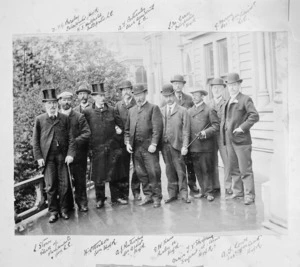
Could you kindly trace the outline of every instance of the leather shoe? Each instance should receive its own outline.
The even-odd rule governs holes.
[[[53,223],[57,221],[58,219],[58,215],[57,214],[55,215],[51,215],[49,218],[49,223]]]
[[[165,200],[166,205],[168,203],[174,202],[173,201],[177,200],[177,197],[172,197],[170,198]]]
[[[87,212],[88,211],[88,207],[86,206],[79,206],[79,211],[82,212]]]
[[[137,194],[134,194],[134,199],[135,201],[139,201],[142,200],[142,199],[139,193],[135,193]]]
[[[142,202],[137,205],[142,206],[153,203],[153,201],[154,200],[150,199],[145,198]]]
[[[250,205],[254,203],[254,199],[250,198],[245,198],[244,203],[246,205]]]
[[[156,202],[153,204],[153,208],[157,208],[161,207],[161,203],[160,202]]]
[[[192,185],[194,186],[190,186],[190,191],[192,191],[194,193],[199,193],[200,192],[196,185]]]
[[[192,196],[195,198],[201,198],[205,196],[201,193],[199,193]]]
[[[239,199],[245,197],[243,195],[239,195],[233,194],[225,198],[228,199]]]
[[[69,219],[69,215],[67,213],[63,212],[61,214],[61,218],[65,219],[63,220],[68,220]]]
[[[104,207],[104,201],[100,200],[101,201],[97,201],[96,206],[97,209],[99,209],[103,207]]]
[[[214,200],[214,196],[210,195],[209,195],[206,197],[208,201],[213,201]]]
[[[225,194],[228,195],[232,195],[233,193],[232,189],[228,188],[229,189],[225,189]]]
[[[192,203],[190,202],[192,201],[188,198],[184,199],[181,200],[184,200],[182,201],[188,204]]]
[[[127,205],[128,203],[129,202],[123,199],[119,198],[114,201],[116,204],[124,205]]]

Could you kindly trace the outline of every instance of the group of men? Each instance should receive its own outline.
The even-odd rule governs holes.
[[[200,88],[191,91],[189,95],[182,92],[186,82],[182,75],[175,75],[170,84],[163,85],[161,93],[164,99],[160,107],[147,101],[147,88],[141,84],[133,86],[130,81],[123,81],[118,87],[122,93],[122,99],[113,108],[106,103],[106,91],[103,83],[92,84],[92,92],[86,84],[81,86],[75,91],[80,101],[80,106],[72,108],[73,93],[64,92],[57,96],[54,89],[43,89],[46,112],[36,118],[33,135],[33,149],[35,158],[40,166],[44,168],[44,173],[50,218],[49,223],[56,222],[60,215],[64,219],[68,219],[70,211],[76,204],[81,212],[88,212],[88,203],[86,189],[87,157],[90,157],[90,177],[94,181],[96,197],[96,208],[103,208],[105,201],[105,182],[109,183],[112,204],[128,205],[129,189],[130,184],[134,199],[140,206],[151,204],[156,208],[160,207],[162,199],[161,170],[159,159],[160,150],[165,163],[168,197],[164,202],[169,203],[180,200],[186,203],[191,203],[188,192],[188,187],[193,198],[205,198],[212,202],[220,188],[217,159],[219,150],[224,166],[224,181],[226,198],[244,197],[245,205],[252,204],[255,199],[254,180],[252,168],[250,128],[260,119],[250,97],[240,93],[242,80],[237,73],[229,73],[225,83],[221,78],[212,79],[211,86],[213,97],[207,104],[203,101],[208,92]],[[223,91],[226,85],[231,96],[225,100]],[[130,167],[132,159],[133,170],[130,182]],[[73,181],[75,190],[74,199],[71,193]],[[88,101],[89,95],[94,99],[93,105]],[[197,178],[200,190],[196,187]],[[141,188],[144,196],[141,200]]]

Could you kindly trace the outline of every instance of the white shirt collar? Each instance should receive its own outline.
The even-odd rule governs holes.
[[[95,102],[96,107],[98,107],[100,109],[102,107]],[[104,105],[104,102],[102,106],[104,107],[105,103]]]
[[[171,109],[171,113],[173,111],[176,104],[176,102],[175,102],[171,105],[167,104],[167,112],[169,112],[170,107]]]
[[[132,97],[128,100],[126,102],[124,98],[124,102],[127,106],[130,102],[131,104],[132,99]]]
[[[47,113],[49,117],[53,116],[53,115],[57,117],[58,115],[58,111],[56,110],[57,111],[53,114],[51,114],[47,112]]]
[[[239,92],[235,94],[231,96],[230,97],[231,101],[235,99],[239,93]]]
[[[86,108],[89,104],[89,102],[88,102],[84,104],[82,103],[80,103],[80,106],[84,108]]]
[[[216,99],[217,98],[213,98],[216,104],[217,104],[221,101],[223,97],[222,96],[218,98]]]
[[[203,104],[205,102],[203,101],[197,104],[194,105],[197,107],[197,108]]]

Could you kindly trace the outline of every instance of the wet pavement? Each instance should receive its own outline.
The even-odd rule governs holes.
[[[191,197],[192,202],[189,205],[178,200],[166,205],[163,200],[161,208],[153,208],[151,204],[144,206],[137,206],[138,202],[133,201],[132,194],[130,197],[129,205],[122,205],[114,206],[110,205],[109,190],[106,186],[106,190],[108,198],[103,209],[96,209],[95,196],[94,190],[90,190],[88,195],[89,199],[89,212],[83,213],[74,211],[71,215],[70,219],[66,221],[62,219],[53,224],[48,223],[48,215],[45,211],[41,216],[37,216],[19,224],[18,230],[16,230],[16,235],[165,235],[175,234],[178,235],[192,235],[202,233],[219,233],[220,235],[246,233],[264,233],[264,228],[262,228],[263,216],[263,205],[261,195],[261,185],[262,181],[255,175],[256,191],[256,200],[254,205],[245,206],[242,199],[226,200],[223,187],[221,190],[222,194],[216,196],[214,202],[208,202],[205,198],[197,199]],[[163,199],[168,198],[167,191],[167,179],[162,168],[162,177]],[[220,168],[220,178],[223,182],[223,170]]]

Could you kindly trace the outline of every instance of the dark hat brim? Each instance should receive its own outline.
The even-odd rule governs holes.
[[[81,90],[77,90],[76,92],[77,96],[80,92],[85,92],[89,94],[91,94],[91,91],[88,89],[79,89]]]
[[[170,81],[171,83],[176,82],[182,82],[184,84],[187,82],[184,80],[172,80]]]
[[[223,85],[224,89],[226,86],[226,84],[222,84],[218,83],[216,84],[210,84],[210,86],[217,85]]]
[[[230,84],[238,82],[242,83],[243,81],[243,79],[238,79],[240,80],[230,82],[226,81],[225,82],[226,84]]]
[[[106,90],[105,92],[92,92],[91,95],[105,95],[106,94]]]
[[[191,91],[190,94],[197,93],[198,92],[205,96],[209,95],[208,94],[208,92],[203,90],[194,90],[196,91]]]
[[[164,96],[174,95],[175,93],[175,91],[168,93],[163,93],[163,91],[161,91],[161,94]]]
[[[121,90],[126,89],[131,89],[131,91],[133,87],[132,86],[128,86],[126,87],[120,87],[117,89]]]
[[[55,101],[59,102],[58,101],[58,99],[57,98],[54,98],[50,99],[43,99],[42,102]]]
[[[144,92],[149,91],[146,89],[141,90],[143,91],[133,92],[134,95],[137,95]]]

